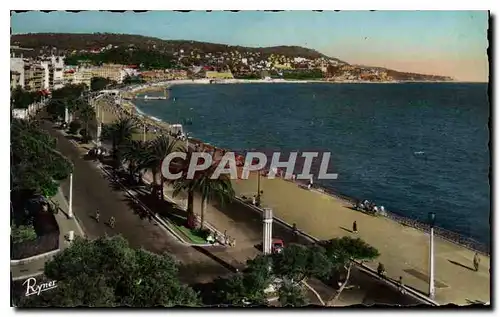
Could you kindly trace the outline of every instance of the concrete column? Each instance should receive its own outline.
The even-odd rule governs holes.
[[[65,118],[64,120],[66,124],[69,124],[69,112],[67,107],[65,107]]]
[[[434,240],[433,236],[434,234],[434,230],[432,226],[430,229],[430,263],[429,286],[429,297],[434,300],[435,294],[435,284],[434,279],[435,274],[434,269]]]
[[[101,141],[102,127],[102,123],[99,121],[97,125],[96,141],[98,146],[101,146]]]
[[[73,198],[73,173],[71,173],[70,176],[70,181],[69,198],[68,216],[69,218],[73,218],[72,204]]]
[[[263,227],[263,253],[266,254],[270,254],[272,250],[272,221],[273,223],[272,209],[268,208],[264,208]]]

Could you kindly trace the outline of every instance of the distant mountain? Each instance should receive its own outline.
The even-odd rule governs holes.
[[[118,46],[132,46],[141,49],[152,49],[171,54],[172,53],[183,49],[185,52],[198,51],[206,53],[227,52],[234,51],[259,52],[265,56],[273,54],[283,55],[289,57],[301,57],[313,59],[323,57],[335,60],[341,63],[346,63],[336,58],[332,58],[320,53],[315,50],[298,46],[248,47],[202,42],[183,40],[164,40],[157,38],[138,35],[121,34],[99,33],[90,34],[68,33],[32,33],[28,34],[17,34],[11,36],[11,45],[34,49],[38,52],[42,49],[47,49],[56,48],[61,51],[84,50],[99,48],[109,45]]]

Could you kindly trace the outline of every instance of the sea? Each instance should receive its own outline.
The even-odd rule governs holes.
[[[423,222],[427,221],[429,212],[435,212],[437,226],[474,239],[485,245],[490,246],[490,132],[489,128],[490,110],[487,83],[409,83],[387,84],[330,84],[324,83],[288,84],[244,84],[172,85],[168,100],[137,100],[136,105],[144,113],[170,123],[193,122],[184,126],[191,136],[227,149],[242,149],[267,148],[288,150],[307,149],[325,149],[331,152],[330,169],[339,175],[336,180],[317,180],[320,186],[346,196],[369,200],[395,214]]]

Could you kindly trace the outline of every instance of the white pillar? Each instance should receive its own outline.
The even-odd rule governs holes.
[[[429,297],[433,300],[435,295],[434,276],[434,249],[433,228],[431,225],[430,232],[430,261],[429,288]]]
[[[64,120],[67,125],[69,122],[69,112],[67,107],[65,107],[65,116]]]
[[[101,139],[102,127],[102,123],[99,121],[97,125],[96,141],[98,146],[101,146]]]
[[[146,125],[143,125],[143,142],[146,142]]]
[[[264,208],[263,231],[263,253],[266,254],[270,254],[272,250],[271,246],[272,242],[272,221],[273,223],[272,209],[268,208]]]
[[[73,173],[71,173],[70,176],[70,181],[69,198],[68,216],[69,218],[73,218],[72,204],[73,196]]]

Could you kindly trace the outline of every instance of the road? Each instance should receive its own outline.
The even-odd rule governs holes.
[[[73,211],[87,235],[91,239],[106,235],[110,236],[121,234],[128,240],[130,245],[135,248],[143,248],[155,253],[169,253],[182,263],[181,270],[181,280],[186,283],[203,283],[211,280],[217,276],[224,276],[232,273],[222,265],[191,247],[185,246],[169,234],[160,225],[147,219],[141,219],[132,209],[128,203],[128,197],[122,191],[114,190],[112,185],[101,173],[95,163],[85,160],[82,156],[80,150],[65,137],[52,128],[52,123],[44,122],[41,126],[57,139],[57,148],[62,154],[71,159],[74,165],[73,184]],[[68,200],[69,197],[69,180],[62,183],[63,192]],[[116,221],[115,227],[111,228],[107,223],[111,216],[115,217]],[[94,218],[97,208],[100,212],[100,221],[98,224]]]
[[[226,248],[214,249],[211,255],[199,249],[181,244],[164,229],[154,221],[150,222],[147,218],[142,219],[129,204],[129,199],[123,191],[117,190],[114,186],[103,174],[94,162],[85,160],[80,149],[66,137],[52,128],[52,123],[44,122],[41,126],[58,140],[57,147],[61,153],[71,159],[75,167],[73,177],[73,211],[89,238],[95,238],[106,235],[110,236],[121,234],[128,240],[130,245],[135,248],[143,248],[155,253],[169,253],[181,262],[180,273],[180,278],[184,283],[198,285],[209,282],[219,276],[228,276],[232,272],[216,259],[219,258],[231,264],[243,264],[245,257],[242,253],[249,254],[248,250],[239,251],[242,246],[240,242],[235,250],[228,251]],[[352,275],[351,283],[354,287],[345,291],[339,301],[345,304],[374,303],[401,304],[417,304],[417,302],[407,297],[402,296],[395,290],[362,273],[355,270]],[[262,236],[261,216],[238,203],[234,203],[223,207],[218,206],[218,210],[231,219],[235,229],[244,231],[251,239],[247,241],[248,245],[259,242]],[[282,238],[288,243],[293,242],[308,243],[307,240],[296,239],[289,229],[274,222],[273,228],[274,236]],[[314,280],[310,284],[325,298],[329,298],[333,291],[329,286]],[[61,184],[67,199],[69,188],[69,180]],[[115,217],[116,223],[113,229],[106,223],[111,216]],[[98,208],[100,212],[100,223],[95,222],[94,215]],[[211,220],[215,213],[207,213],[207,222]],[[309,294],[312,303],[317,303],[313,295]],[[260,253],[252,246],[253,250],[252,254]]]

